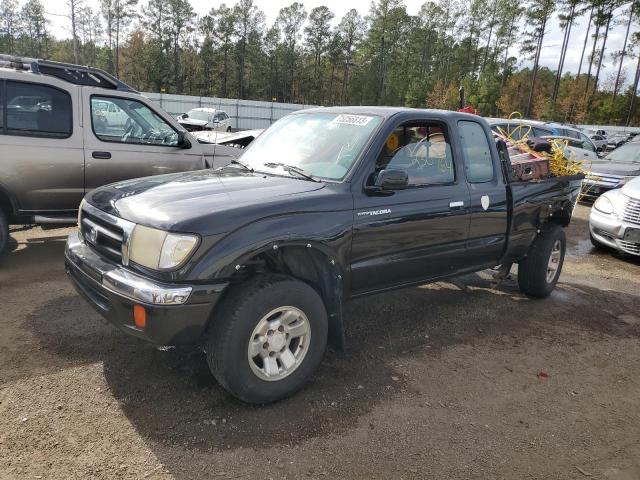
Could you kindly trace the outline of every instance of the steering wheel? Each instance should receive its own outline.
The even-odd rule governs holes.
[[[128,118],[125,123],[123,136],[121,138],[121,142],[127,142],[133,132],[134,128],[134,123],[131,118]]]

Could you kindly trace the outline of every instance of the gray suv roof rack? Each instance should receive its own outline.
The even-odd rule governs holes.
[[[0,54],[0,67],[14,68],[20,70],[29,70],[36,74],[49,75],[69,82],[78,85],[97,87],[129,92],[138,93],[136,90],[108,73],[100,69],[91,67],[46,60]]]

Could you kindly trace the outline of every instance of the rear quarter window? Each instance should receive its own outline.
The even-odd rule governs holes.
[[[72,103],[70,95],[65,91],[45,85],[33,83],[6,81],[5,98],[2,103],[6,106],[6,123],[3,127],[6,134],[24,136],[56,138],[68,138],[72,133]]]
[[[465,169],[467,180],[471,183],[491,182],[495,177],[493,161],[491,156],[491,152],[488,139],[485,131],[480,124],[472,121],[458,121],[459,132],[462,148],[465,159]]]

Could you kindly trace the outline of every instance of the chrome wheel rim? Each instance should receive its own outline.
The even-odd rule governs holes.
[[[308,318],[300,309],[290,306],[282,306],[271,311],[261,318],[251,335],[248,346],[248,359],[252,372],[264,381],[276,381],[281,380],[295,371],[302,363],[308,351],[311,334],[310,324]]]
[[[561,254],[562,245],[560,240],[556,240],[553,245],[548,261],[546,279],[547,283],[551,283],[554,279],[559,269],[560,264]]]

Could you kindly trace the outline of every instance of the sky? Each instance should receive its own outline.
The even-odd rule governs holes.
[[[611,30],[607,43],[606,56],[601,75],[601,84],[617,72],[618,63],[613,64],[610,54],[622,49],[628,16],[623,10],[619,9],[613,19],[621,24]],[[584,40],[588,15],[584,15],[573,27],[564,67],[564,72],[577,73]],[[540,62],[542,66],[548,67],[553,70],[557,69],[560,49],[562,42],[562,33],[559,28],[556,15],[545,36]],[[299,0],[304,4],[308,12],[313,8],[322,5],[328,6],[335,15],[334,21],[336,24],[349,9],[356,8],[363,16],[369,12],[370,0]],[[65,16],[67,0],[46,0],[45,4],[48,18],[51,23],[51,29],[54,35],[61,38],[70,36],[68,25],[69,21]],[[280,9],[291,4],[295,0],[255,0],[256,5],[266,14],[267,25],[272,24],[276,18]],[[198,15],[204,15],[214,7],[218,7],[222,2],[232,6],[235,0],[228,0],[224,2],[217,0],[190,0]],[[635,59],[626,57],[623,67],[626,72],[626,84],[631,83],[635,70]],[[426,0],[404,0],[408,13],[415,15]],[[91,5],[94,9],[98,10],[98,0],[85,0],[86,4]],[[518,59],[519,55],[517,47],[509,53]],[[140,0],[141,4],[147,0]],[[523,61],[522,66],[528,63]]]

